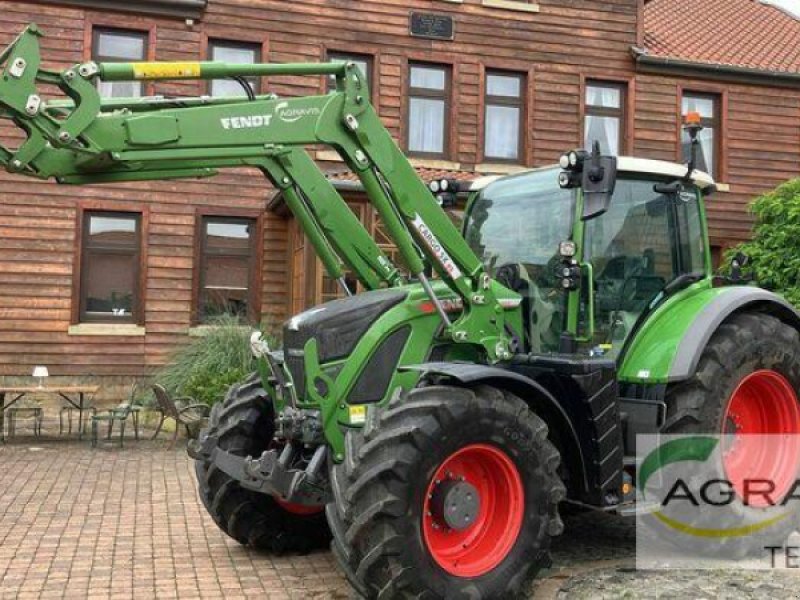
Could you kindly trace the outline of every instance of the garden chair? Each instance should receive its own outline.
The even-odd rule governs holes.
[[[80,413],[81,409],[70,404],[66,404],[59,410],[59,435],[63,435],[65,428],[65,421],[68,436],[72,434],[73,413]],[[82,412],[94,415],[97,413],[97,409],[93,406],[84,406]],[[82,435],[84,434],[89,420],[88,418],[79,418],[83,415],[79,415],[78,421],[83,423],[83,431],[78,433]]]
[[[208,405],[196,402],[193,398],[187,397],[173,399],[162,385],[154,384],[153,389],[158,408],[161,412],[161,419],[152,440],[156,438],[160,432],[166,419],[171,418],[176,422],[175,431],[170,445],[170,449],[175,445],[181,424],[186,428],[187,436],[191,438],[196,437],[200,429],[207,421],[211,409]]]
[[[10,438],[16,435],[16,429],[17,419],[22,418],[32,419],[33,434],[40,438],[43,418],[43,409],[37,402],[24,398],[19,401],[12,408],[8,409],[9,416],[8,423],[8,434]]]
[[[125,427],[129,416],[131,417],[134,427],[135,440],[139,441],[139,417],[142,407],[135,403],[138,386],[136,382],[131,385],[128,402],[124,402],[113,408],[98,414],[93,414],[91,418],[91,433],[92,447],[96,447],[98,440],[98,431],[101,423],[107,423],[107,440],[111,439],[115,422],[119,424],[119,444],[122,448],[124,444]]]

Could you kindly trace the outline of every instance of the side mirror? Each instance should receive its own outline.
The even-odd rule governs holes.
[[[582,220],[590,220],[607,212],[615,189],[617,174],[617,158],[613,156],[601,156],[598,142],[594,142],[593,152],[584,165],[582,183],[584,198],[584,204]]]
[[[682,189],[681,183],[678,181],[672,181],[674,182],[667,183],[661,182],[654,184],[653,189],[655,193],[663,195],[677,195]]]
[[[558,182],[561,189],[570,189],[579,187],[583,188],[584,202],[583,213],[581,219],[585,221],[600,216],[608,210],[614,192],[617,175],[617,158],[613,156],[601,156],[599,142],[595,141],[591,153],[581,150],[574,150],[561,156],[559,164],[563,170],[559,175]]]
[[[730,279],[735,282],[738,282],[743,280],[742,272],[743,268],[749,264],[750,260],[748,256],[741,252],[737,252],[733,257],[731,261],[731,275]]]

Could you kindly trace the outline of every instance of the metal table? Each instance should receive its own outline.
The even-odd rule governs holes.
[[[91,396],[99,391],[99,386],[93,385],[71,385],[67,386],[0,386],[0,442],[5,442],[5,411],[26,395],[31,394],[48,394],[57,395],[74,407],[79,410],[78,424],[79,440],[83,435],[83,414],[87,396]],[[14,396],[12,400],[6,405],[6,395]],[[72,399],[77,396],[77,401]]]

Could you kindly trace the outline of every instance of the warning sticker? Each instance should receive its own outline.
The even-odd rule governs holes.
[[[351,406],[349,410],[350,424],[362,424],[366,422],[366,406]]]
[[[135,79],[162,79],[199,77],[201,72],[201,67],[199,62],[155,62],[151,63],[144,62],[132,64]]]

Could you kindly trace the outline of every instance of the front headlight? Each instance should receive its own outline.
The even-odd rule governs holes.
[[[270,351],[268,344],[265,339],[263,339],[261,331],[254,331],[250,337],[250,344],[251,352],[255,358],[260,358]]]

